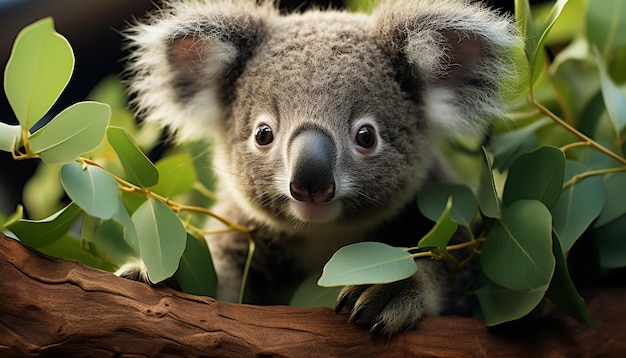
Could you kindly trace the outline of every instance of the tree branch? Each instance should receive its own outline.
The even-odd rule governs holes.
[[[277,356],[454,356],[537,355],[584,356],[606,354],[626,356],[626,288],[623,284],[602,291],[588,303],[599,327],[598,331],[583,325],[559,313],[553,313],[545,317],[528,319],[505,326],[489,329],[479,319],[452,317],[427,317],[417,330],[391,338],[370,335],[365,328],[346,324],[347,316],[325,308],[302,309],[279,306],[237,305],[177,292],[167,288],[153,288],[141,283],[121,279],[111,274],[70,261],[48,257],[0,234],[0,357],[37,355],[106,357],[117,356],[207,356],[234,357],[258,355]]]

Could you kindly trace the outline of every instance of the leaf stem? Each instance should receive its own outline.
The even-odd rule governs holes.
[[[572,126],[564,121],[541,104],[536,101],[531,90],[530,95],[530,100],[533,105],[541,112],[547,116],[556,123],[577,137],[587,146],[591,147],[596,150],[616,160],[622,164],[626,166],[626,159],[611,151],[605,147],[601,145]],[[565,146],[566,149],[570,149],[574,145]],[[574,146],[581,146],[584,144],[577,144]]]
[[[626,172],[626,166],[621,167],[617,167],[604,169],[594,170],[575,175],[569,180],[563,184],[563,190],[569,186],[573,185],[577,182],[585,178],[593,176],[613,173]]]

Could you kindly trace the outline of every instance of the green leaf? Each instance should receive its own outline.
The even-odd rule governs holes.
[[[553,250],[556,261],[556,265],[554,274],[546,294],[549,299],[560,309],[581,322],[597,328],[593,319],[582,298],[579,294],[570,277],[566,258],[558,236],[553,231]]]
[[[593,221],[598,217],[604,206],[605,200],[605,195],[603,182],[601,176],[591,176],[574,182],[564,189],[558,201],[551,210],[553,219],[553,226],[559,237],[563,245],[565,252],[569,251],[576,241]],[[590,171],[587,167],[580,163],[567,160],[565,170],[565,180],[568,181],[572,179],[577,175]]]
[[[65,207],[47,218],[40,220],[27,220],[23,219],[11,223],[5,227],[12,232],[24,243],[32,247],[38,248],[52,243],[66,235],[70,228],[76,221],[81,212],[80,208],[75,203],[71,203]]]
[[[598,68],[600,77],[603,99],[610,122],[617,137],[619,137],[620,133],[626,125],[626,98],[618,86],[614,83],[607,70],[602,56],[596,51],[596,61]]]
[[[5,71],[4,86],[8,100],[23,129],[29,129],[50,110],[68,83],[74,68],[74,56],[71,47],[66,39],[55,31],[52,18],[46,18],[24,28],[17,36]]]
[[[291,299],[288,305],[295,307],[307,308],[316,307],[325,307],[334,308],[338,296],[343,286],[331,287],[321,287],[316,284],[317,281],[320,276],[319,272],[315,273],[316,274],[311,275],[299,285]]]
[[[79,102],[67,108],[31,136],[29,142],[32,151],[38,154],[44,162],[51,164],[62,164],[71,162],[81,155],[97,147],[104,137],[105,131],[109,121],[111,111],[108,105],[95,102]]]
[[[113,216],[112,219],[123,227],[123,236],[126,242],[135,252],[139,253],[139,246],[137,234],[136,230],[133,223],[130,215],[122,200],[120,200],[118,209]]]
[[[481,213],[485,216],[491,218],[499,219],[502,217],[499,200],[493,176],[493,168],[486,149],[483,147],[483,162],[478,190],[478,203]]]
[[[115,214],[119,207],[120,201],[118,186],[114,179],[102,169],[92,166],[84,166],[75,162],[66,164],[62,167],[60,175],[62,185],[70,198],[88,214],[103,219],[109,219]]]
[[[9,125],[5,123],[0,122],[0,150],[8,152],[11,152],[18,147],[21,142],[21,134],[22,130],[19,125]]]
[[[369,284],[389,283],[407,278],[416,273],[417,267],[412,255],[400,248],[393,247],[377,242],[362,242],[343,247],[336,251],[324,267],[322,274],[317,284],[324,287]]]
[[[156,167],[159,173],[159,183],[152,187],[152,191],[166,197],[171,197],[176,195],[185,193],[192,189],[193,185],[197,180],[196,174],[191,157],[186,154],[175,155],[164,158],[156,163]]]
[[[605,193],[607,193],[605,203],[602,211],[593,225],[595,227],[599,227],[608,223],[626,214],[626,189],[626,172],[621,172],[619,173],[605,175],[603,180],[605,189]]]
[[[599,259],[601,267],[608,269],[626,267],[626,242],[624,233],[626,233],[626,216],[623,216],[607,224],[592,232],[598,251]]]
[[[535,29],[535,26],[529,2],[528,0],[514,0],[515,10],[514,12],[517,26],[520,31],[522,36],[526,41],[525,51],[528,62],[531,63],[539,38]]]
[[[87,266],[93,267],[112,272],[118,267],[101,258],[94,257],[90,252],[86,251],[81,240],[77,238],[70,233],[69,233],[59,239],[48,245],[38,248],[38,251],[50,256],[76,260]]]
[[[519,200],[504,209],[502,221],[497,222],[487,234],[486,239],[481,248],[481,264],[483,271],[488,278],[495,283],[506,288],[519,291],[531,290],[548,284],[554,271],[555,261],[552,251],[552,229],[550,212],[541,202],[533,200]]]
[[[214,297],[216,296],[217,282],[217,278],[210,253],[205,238],[197,238],[187,233],[186,246],[181,258],[179,266],[174,276],[184,292],[196,295],[200,295]]]
[[[527,54],[532,54],[529,58],[531,82],[533,85],[538,78],[544,65],[545,52],[544,48],[544,44],[551,29],[561,14],[563,9],[568,2],[568,0],[557,0],[551,10],[547,17],[544,26],[539,30],[534,33],[541,34],[536,42],[534,40],[526,45],[528,46]]]
[[[612,51],[626,47],[626,39],[623,35],[626,31],[626,5],[623,0],[605,0],[601,1],[594,1],[589,3],[586,14],[586,23],[587,39],[598,47],[604,56],[610,55]]]
[[[141,150],[136,145],[123,128],[115,127],[109,127],[107,130],[107,139],[117,154],[126,174],[126,179],[130,182],[141,187],[150,187],[158,183],[159,179],[159,173],[157,169]]]
[[[134,212],[131,218],[135,226],[138,238],[141,257],[147,268],[149,279],[154,283],[160,282],[174,275],[178,268],[180,259],[186,247],[187,236],[184,226],[174,212],[166,205],[160,201],[151,197]]]
[[[545,285],[532,290],[522,291],[513,291],[489,282],[476,291],[476,293],[483,317],[487,326],[493,326],[518,319],[525,316],[529,313],[540,303],[544,296],[548,286]]]
[[[446,208],[448,200],[451,196],[453,204],[451,210],[451,218],[460,225],[469,227],[477,212],[477,202],[473,193],[467,186],[460,185],[436,183],[425,185],[418,196],[418,205],[419,209],[424,216],[433,221],[437,221]]]
[[[453,205],[453,198],[449,196],[443,212],[436,222],[434,226],[418,243],[418,248],[431,250],[437,255],[445,255],[447,251],[447,245],[450,240],[457,230],[458,224],[451,216]]]
[[[546,118],[534,122],[524,127],[518,129],[505,132],[494,137],[490,143],[490,147],[494,152],[494,159],[493,166],[501,171],[509,168],[514,160],[522,153],[533,148],[538,140],[537,136],[534,132],[552,122]]]
[[[557,201],[561,193],[565,166],[565,154],[559,149],[554,147],[544,146],[532,152],[521,155],[513,164],[509,171],[503,194],[503,202],[506,207],[519,200],[529,199],[542,201],[546,207],[551,208]]]
[[[82,226],[81,237],[84,245],[93,256],[101,258],[118,266],[120,266],[132,259],[138,257],[138,252],[129,245],[124,239],[124,227],[113,220],[103,220],[89,216],[84,216]]]
[[[211,145],[204,141],[193,141],[195,142],[186,143],[185,147],[191,155],[192,161],[199,180],[203,185],[206,188],[214,191],[216,183],[216,178],[212,170],[213,166],[211,158],[212,158],[212,154]]]

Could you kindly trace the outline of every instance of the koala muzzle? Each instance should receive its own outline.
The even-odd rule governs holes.
[[[335,194],[335,190],[334,169],[336,152],[333,142],[328,135],[318,130],[310,129],[298,133],[292,140],[289,147],[289,161],[291,170],[290,191],[292,198],[298,201],[307,202],[323,203],[331,201]]]

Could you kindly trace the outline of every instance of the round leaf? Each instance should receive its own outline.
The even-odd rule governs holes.
[[[550,208],[556,203],[561,193],[563,182],[565,163],[565,155],[560,149],[548,146],[544,146],[532,152],[523,154],[515,161],[510,169],[503,193],[503,202],[505,206],[510,205],[516,201],[525,199],[538,200],[544,203],[546,207]]]
[[[551,210],[553,219],[553,225],[554,229],[558,234],[563,246],[564,251],[568,252],[577,240],[603,209],[605,201],[605,195],[603,182],[601,176],[591,176],[575,182],[564,189],[558,201]],[[575,175],[590,171],[587,167],[577,162],[568,161],[566,165],[565,176],[565,180],[571,180]]]
[[[0,150],[10,152],[12,152],[15,148],[21,141],[21,133],[22,131],[20,125],[9,125],[5,123],[0,122]]]
[[[143,261],[147,268],[149,279],[154,283],[160,282],[174,275],[178,268],[180,259],[186,247],[187,236],[183,225],[175,213],[165,204],[158,200],[153,198],[148,198],[133,214],[131,218],[134,223],[139,243],[140,254]]]
[[[541,202],[532,200],[520,200],[505,208],[502,213],[503,217],[501,221],[496,222],[493,227],[487,234],[486,240],[481,247],[481,266],[486,276],[495,283],[506,288],[519,291],[526,291],[546,285],[550,282],[555,266],[555,259],[552,253],[552,229],[550,212]]]
[[[301,283],[292,297],[289,303],[290,306],[306,308],[315,307],[325,307],[334,308],[338,296],[343,286],[331,287],[321,287],[316,284],[320,272],[309,276],[306,280]]]
[[[108,105],[95,102],[79,102],[67,108],[31,136],[29,141],[31,150],[39,155],[44,162],[51,164],[62,164],[71,162],[81,155],[97,147],[103,139],[111,115],[111,111]]]
[[[401,249],[377,242],[362,242],[340,248],[327,263],[317,284],[324,287],[369,284],[389,283],[407,278],[416,273],[417,267],[414,260],[410,254]]]
[[[72,162],[63,166],[60,173],[61,181],[63,187],[71,199],[88,214],[95,217],[103,219],[110,219],[116,212],[121,204],[119,194],[117,182],[107,173],[103,170],[97,167],[91,166],[83,166],[77,162]]]
[[[514,291],[496,285],[490,282],[479,289],[476,293],[483,317],[487,326],[493,326],[518,319],[525,316],[529,313],[540,303],[544,296],[548,286],[546,285],[532,290],[522,291]]]
[[[55,31],[52,18],[45,18],[23,29],[17,36],[5,71],[4,86],[8,100],[23,129],[29,129],[50,110],[68,83],[74,67],[74,56],[71,47],[66,39]]]
[[[423,215],[433,221],[437,221],[445,209],[449,197],[453,198],[453,203],[450,214],[452,219],[458,224],[466,227],[470,225],[476,214],[477,210],[477,201],[472,191],[467,186],[437,183],[438,184],[428,184],[423,188],[418,196],[418,206]]]
[[[214,297],[216,296],[217,278],[210,253],[205,238],[196,238],[188,234],[185,249],[181,258],[179,266],[174,276],[184,292],[196,295],[200,295]]]

